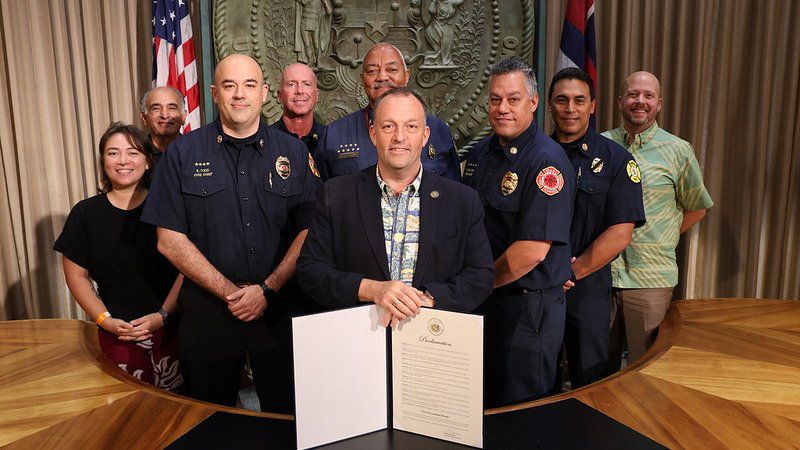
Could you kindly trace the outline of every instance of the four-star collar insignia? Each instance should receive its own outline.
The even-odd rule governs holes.
[[[276,159],[275,166],[276,171],[281,178],[285,180],[288,179],[291,174],[291,166],[290,162],[288,158],[284,156],[280,156]]]

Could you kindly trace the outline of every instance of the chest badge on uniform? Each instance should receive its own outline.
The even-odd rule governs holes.
[[[288,179],[291,174],[291,166],[290,162],[288,158],[284,156],[280,156],[276,159],[275,166],[276,171],[281,178],[285,180]]]
[[[564,181],[563,176],[559,170],[552,166],[548,166],[539,172],[536,178],[537,185],[541,191],[550,196],[554,195],[560,192],[564,185]]]
[[[504,174],[501,184],[501,191],[503,195],[507,196],[514,192],[517,187],[518,183],[518,175],[515,173],[509,171]]]
[[[595,173],[599,173],[602,171],[603,167],[603,161],[599,158],[594,158],[591,164],[591,170]]]
[[[308,161],[309,167],[314,175],[318,178],[320,178],[320,174],[315,164],[315,162],[313,158],[309,152],[308,157]]]
[[[435,159],[436,155],[436,151],[434,146],[432,145],[434,144],[429,144],[428,149],[428,157],[431,159]]]
[[[626,169],[629,177],[634,183],[641,183],[641,173],[637,163],[632,160],[628,162]]]

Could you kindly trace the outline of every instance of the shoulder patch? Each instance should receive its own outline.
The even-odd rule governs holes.
[[[537,185],[541,191],[550,196],[554,195],[560,192],[564,185],[564,181],[562,173],[553,166],[548,166],[539,172],[536,178]]]
[[[309,151],[308,156],[308,163],[311,170],[314,175],[318,178],[320,178],[320,174],[317,168],[314,160],[312,156]]]
[[[627,164],[626,170],[629,177],[632,182],[636,183],[641,183],[641,173],[637,163],[633,160],[629,160]]]

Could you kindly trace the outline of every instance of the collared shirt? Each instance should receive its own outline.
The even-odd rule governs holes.
[[[530,272],[510,285],[531,290],[542,290],[563,284],[571,276],[569,237],[575,191],[575,178],[574,171],[562,148],[542,132],[533,122],[530,127],[506,146],[500,146],[498,137],[494,134],[481,141],[470,153],[464,173],[464,183],[477,190],[486,212],[484,221],[495,261],[515,242],[522,240],[553,241],[545,259]]]
[[[262,124],[256,134],[246,139],[234,139],[224,134],[218,120],[184,136],[173,143],[157,168],[142,218],[144,222],[185,234],[214,267],[232,282],[261,282],[274,270],[299,232],[308,227],[314,203],[314,193],[321,181],[313,174],[311,161],[304,144]]]
[[[318,144],[325,131],[326,126],[314,121],[311,129],[307,135],[302,137],[295,133],[289,131],[282,117],[269,126],[273,127],[278,130],[302,141],[311,155],[315,155]]]
[[[324,180],[362,170],[377,163],[377,150],[371,140],[368,127],[371,108],[368,107],[354,112],[331,123],[327,127],[314,156]],[[428,113],[426,120],[431,133],[429,139],[422,150],[421,159],[424,168],[434,173],[457,181],[461,179],[460,165],[450,129],[442,120]]]
[[[654,123],[651,127],[632,137],[628,136],[623,127],[608,131],[602,134],[624,147],[635,157],[642,174],[643,198],[647,223],[634,231],[631,243],[612,264],[613,286],[620,288],[647,288],[670,287],[677,285],[678,277],[675,249],[679,240],[680,228],[685,210],[696,210],[707,209],[713,206],[713,201],[704,185],[701,171],[691,144],[667,132]]]
[[[565,151],[575,170],[577,189],[570,236],[570,243],[574,256],[579,256],[610,226],[622,223],[634,223],[635,227],[640,227],[646,222],[642,198],[641,178],[636,161],[624,148],[590,128],[583,136],[573,142],[560,144]]]
[[[411,287],[415,272],[419,243],[420,217],[420,200],[419,189],[422,177],[422,167],[413,182],[404,188],[399,195],[395,195],[392,189],[381,177],[376,166],[376,178],[381,191],[381,207],[384,238],[391,279],[401,281]]]

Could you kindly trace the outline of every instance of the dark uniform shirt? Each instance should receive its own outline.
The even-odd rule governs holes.
[[[571,276],[569,234],[575,190],[575,176],[569,161],[561,148],[532,122],[530,127],[506,146],[502,147],[497,136],[493,134],[480,142],[470,153],[464,173],[464,182],[477,190],[486,211],[485,223],[495,261],[513,242],[523,240],[553,241],[546,258],[531,271],[508,286],[531,290],[542,290],[563,284]]]
[[[311,129],[306,136],[302,137],[288,130],[282,116],[274,123],[270,126],[284,133],[301,140],[306,145],[307,149],[311,155],[315,155],[316,150],[320,139],[324,134],[326,126],[314,121]]]
[[[324,180],[359,171],[377,163],[377,151],[369,136],[368,124],[370,123],[371,108],[367,108],[356,111],[329,124],[314,156]],[[459,161],[450,129],[442,120],[428,113],[427,125],[430,129],[430,136],[421,153],[422,164],[425,169],[434,173],[457,181],[461,179]]]
[[[619,145],[590,129],[579,139],[571,143],[561,144],[575,169],[577,189],[570,238],[573,256],[581,255],[609,226],[622,223],[634,223],[636,228],[642,226],[645,222],[641,182],[634,158]]]
[[[215,268],[234,283],[260,283],[270,274],[281,260],[299,231],[307,228],[313,208],[315,191],[320,182],[308,152],[301,142],[262,124],[255,135],[243,140],[225,136],[219,120],[188,134],[173,143],[157,169],[142,218],[145,222],[185,234]]]

